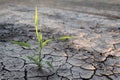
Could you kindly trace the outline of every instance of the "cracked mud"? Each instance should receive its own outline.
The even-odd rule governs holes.
[[[39,71],[36,65],[25,57],[29,55],[34,56],[36,53],[35,49],[38,47],[36,38],[35,34],[35,30],[32,21],[32,16],[34,12],[34,9],[30,7],[22,6],[26,8],[23,8],[19,9],[17,5],[10,5],[9,10],[4,11],[0,14],[2,15],[7,12],[13,14],[1,16],[0,22],[0,80],[120,80],[120,28],[119,19],[115,20],[112,20],[108,19],[104,16],[94,15],[86,13],[81,13],[69,11],[66,11],[58,9],[40,8],[39,13],[41,13],[41,17],[43,18],[43,39],[54,38],[58,37],[62,35],[71,35],[76,36],[72,39],[58,42],[59,41],[52,42],[48,44],[48,45],[44,47],[42,55],[43,59],[48,60],[51,62],[55,69],[54,71],[49,68],[45,65],[43,65],[43,70]],[[27,48],[18,46],[18,45],[10,43],[13,39],[14,40],[24,41],[32,45],[32,49]],[[25,11],[29,9],[29,13]]]

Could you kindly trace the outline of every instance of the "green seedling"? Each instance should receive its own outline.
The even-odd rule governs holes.
[[[35,27],[36,35],[39,47],[38,48],[37,53],[34,57],[32,56],[27,56],[28,59],[32,61],[37,65],[39,69],[41,69],[43,65],[41,64],[44,62],[52,69],[54,69],[52,65],[49,61],[44,61],[41,56],[43,47],[50,42],[55,41],[52,39],[48,39],[44,41],[43,42],[42,28],[41,23],[40,25],[40,30],[39,27],[38,13],[38,8],[36,5],[35,14],[35,20],[34,24],[35,22]],[[30,45],[24,42],[12,41],[12,43],[17,44],[21,46],[28,47],[30,48]],[[59,40],[65,40],[73,37],[71,36],[63,36],[56,39]]]

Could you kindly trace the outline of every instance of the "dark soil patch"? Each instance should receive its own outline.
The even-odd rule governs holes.
[[[20,27],[16,27],[14,26],[18,26],[10,23],[1,23],[0,26],[0,42],[4,42],[9,41],[13,39],[15,37],[22,36],[20,37],[27,36],[27,34],[26,30]],[[22,24],[21,26],[23,26]]]
[[[36,40],[35,30],[34,26],[23,24],[18,24],[4,23],[0,23],[0,42],[7,42],[13,40],[24,41],[28,41],[30,39],[35,39]],[[54,39],[64,35],[68,35],[70,34],[63,33],[55,29],[51,29],[44,26],[42,32],[43,36],[43,40],[50,38],[48,39]]]

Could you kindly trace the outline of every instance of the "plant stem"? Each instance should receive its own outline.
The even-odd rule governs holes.
[[[39,58],[38,62],[39,60],[39,65],[38,66],[40,70],[42,67],[42,63],[41,62],[42,60],[41,55],[42,49],[39,45],[39,52],[38,50],[39,55],[38,53]]]
[[[39,52],[39,62],[41,62],[41,55],[42,49],[40,47]]]

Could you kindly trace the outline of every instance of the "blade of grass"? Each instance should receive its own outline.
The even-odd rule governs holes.
[[[45,40],[42,44],[42,48],[43,47],[48,43],[52,41],[52,39],[47,39],[49,40]]]
[[[38,60],[31,56],[27,56],[28,59],[34,61],[36,63],[38,63]]]
[[[72,38],[72,36],[61,36],[63,37],[59,37],[58,40],[64,40]]]
[[[12,41],[13,44],[15,44],[26,47],[30,47],[30,45],[28,43],[16,41]]]
[[[41,70],[42,64],[43,63],[39,62],[39,58],[41,60],[43,59],[38,57],[40,56],[35,57],[29,56],[27,56],[28,59],[33,61],[33,63],[34,61],[37,66],[38,64],[38,66]]]
[[[39,35],[38,24],[39,26],[38,21],[38,7],[36,5],[35,14],[35,26],[37,39],[39,40]]]
[[[42,39],[43,37],[41,31],[39,34],[39,40],[40,48],[42,48],[42,42],[43,44]]]
[[[29,58],[30,60],[34,60],[33,59],[37,61],[39,61],[39,56],[35,55],[37,56],[27,56],[27,58]],[[41,59],[42,61],[42,58]]]
[[[54,68],[50,62],[49,61],[45,61],[45,62],[50,68],[54,70]]]

